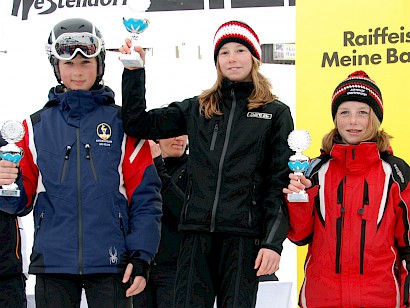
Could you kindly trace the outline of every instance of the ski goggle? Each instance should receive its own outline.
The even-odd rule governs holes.
[[[100,53],[103,46],[103,42],[100,38],[93,34],[89,33],[66,33],[61,35],[52,43],[51,48],[51,52],[57,59],[62,60],[72,60],[77,54],[79,51],[84,57],[91,58],[96,57]]]

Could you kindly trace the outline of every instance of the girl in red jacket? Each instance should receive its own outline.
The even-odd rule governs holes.
[[[409,307],[410,231],[410,218],[409,214],[410,192],[408,185],[410,177],[410,168],[403,160],[392,155],[390,149],[390,136],[380,128],[383,117],[383,102],[380,90],[364,71],[356,71],[338,85],[333,94],[331,110],[335,125],[334,129],[324,136],[322,143],[322,155],[311,161],[309,169],[299,182],[296,175],[290,174],[290,185],[282,191],[287,194],[305,189],[309,196],[309,202],[288,202],[290,221],[289,239],[298,245],[309,245],[305,263],[305,279],[300,292],[299,307]]]

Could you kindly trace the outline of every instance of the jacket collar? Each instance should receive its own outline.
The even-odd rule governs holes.
[[[223,95],[223,96],[230,95],[232,89],[236,92],[241,92],[248,96],[250,95],[254,88],[254,86],[253,82],[234,82],[226,78],[224,78],[222,84],[221,91]]]
[[[340,165],[345,167],[349,172],[362,173],[366,172],[369,168],[372,165],[380,160],[380,154],[378,150],[377,143],[373,142],[362,142],[358,145],[338,144],[334,144],[330,154],[333,159]]]
[[[91,112],[99,105],[105,105],[114,104],[114,93],[108,86],[103,86],[97,89],[88,91],[82,90],[70,90],[66,91],[60,86],[52,88],[49,92],[49,100],[45,107],[50,107],[58,105],[67,122],[78,127],[79,120],[85,115]]]

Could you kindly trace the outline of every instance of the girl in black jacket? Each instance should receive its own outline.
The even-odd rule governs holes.
[[[288,221],[282,188],[288,181],[288,172],[287,162],[292,153],[287,144],[287,136],[293,129],[293,122],[289,107],[282,103],[272,94],[270,81],[258,71],[261,61],[261,48],[257,34],[245,22],[229,21],[219,26],[214,38],[214,56],[217,72],[217,79],[214,85],[199,96],[172,104],[167,107],[145,111],[145,69],[124,69],[122,82],[123,114],[125,129],[128,135],[140,138],[158,139],[187,134],[190,141],[190,150],[188,168],[188,186],[185,203],[182,211],[179,229],[184,233],[179,256],[175,300],[175,307],[212,307],[216,296],[218,307],[251,307],[255,305],[259,276],[271,274],[278,270],[282,245],[288,230]],[[130,53],[131,42],[128,38],[120,49],[121,53]],[[144,53],[141,47],[134,47],[144,59]]]

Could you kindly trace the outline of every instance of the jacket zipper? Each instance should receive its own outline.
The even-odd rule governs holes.
[[[118,215],[120,223],[120,227],[122,231],[124,239],[126,238],[124,226],[123,219],[123,217],[120,211],[118,214]]]
[[[36,238],[38,235],[38,233],[40,229],[42,221],[44,217],[44,211],[40,214],[39,219],[39,221],[36,227],[35,233],[34,237]]]
[[[89,144],[87,144],[85,145],[86,155],[86,159],[89,160],[94,180],[97,181],[97,176],[95,166],[93,162],[93,161],[91,153],[91,149]]]
[[[338,187],[337,203],[340,204],[340,216],[337,220],[336,226],[337,230],[336,235],[337,233],[336,255],[336,273],[341,273],[342,267],[340,263],[341,255],[342,239],[342,231],[344,226],[345,206],[345,200],[344,195],[345,197],[346,179],[346,175],[341,182]],[[354,147],[352,150],[351,156],[352,154],[352,159],[353,161],[356,157],[356,152]],[[346,150],[345,157],[347,158],[349,154]]]
[[[222,177],[222,172],[225,158],[230,137],[231,129],[232,129],[233,117],[235,112],[236,106],[236,97],[233,89],[232,91],[231,89],[232,105],[229,116],[228,121],[224,142],[222,151],[221,156],[219,161],[218,172],[217,182],[214,200],[212,208],[211,223],[210,228],[210,232],[215,232],[216,214],[217,208],[219,200],[219,196],[221,187]]]
[[[69,157],[71,150],[71,146],[67,144],[66,151],[64,159],[64,163],[62,172],[60,180],[60,183],[63,183],[65,178],[66,170],[69,158]]]
[[[340,257],[341,253],[342,239],[342,231],[344,223],[344,215],[345,211],[344,202],[344,189],[346,182],[346,176],[340,183],[338,187],[337,194],[337,202],[340,206],[340,217],[337,218],[336,227],[337,242],[336,245],[336,273],[340,273],[341,271]]]
[[[363,274],[364,270],[364,252],[365,246],[366,226],[366,221],[367,220],[363,219],[364,209],[366,205],[369,205],[368,182],[365,180],[364,185],[364,191],[362,208],[359,209],[359,214],[362,215],[361,232],[360,253],[360,274]]]
[[[82,234],[83,230],[82,225],[82,203],[81,176],[81,172],[80,151],[81,151],[80,144],[80,135],[79,128],[76,128],[77,148],[77,197],[78,219],[78,246],[79,248],[78,252],[79,274],[82,274],[83,270],[82,265],[82,247],[83,241]]]
[[[219,128],[218,123],[216,123],[214,127],[213,133],[211,141],[210,151],[213,151],[214,150],[216,141],[217,135]]]

